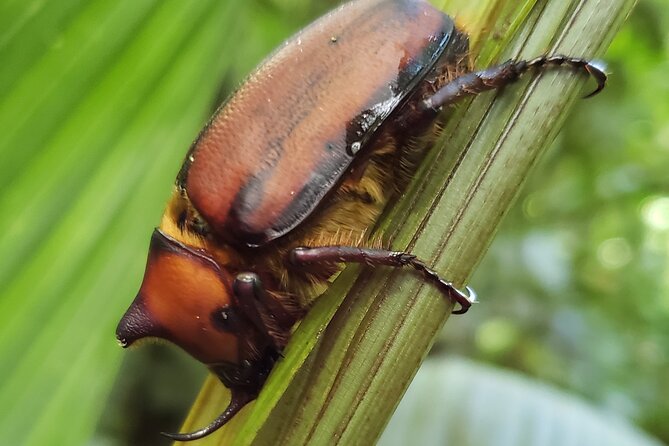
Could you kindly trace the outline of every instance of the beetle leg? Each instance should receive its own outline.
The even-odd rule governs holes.
[[[284,347],[291,327],[296,319],[288,313],[279,302],[269,296],[258,274],[247,272],[237,274],[233,284],[233,290],[240,308],[260,331],[272,341],[274,347],[279,351]]]
[[[406,252],[377,249],[340,246],[326,246],[313,248],[305,247],[299,247],[290,251],[289,256],[290,263],[301,266],[326,263],[362,263],[374,266],[380,265],[397,267],[410,266],[422,274],[426,280],[434,284],[443,293],[447,295],[461,306],[458,310],[453,311],[454,314],[464,314],[476,300],[476,295],[472,289],[468,287],[463,291],[455,287],[452,283],[441,278],[438,273],[431,269],[414,255]]]
[[[468,73],[454,79],[431,96],[421,102],[424,110],[437,109],[445,105],[451,104],[468,95],[475,95],[488,90],[501,88],[518,80],[520,76],[531,69],[542,70],[550,66],[564,66],[583,71],[594,78],[598,87],[584,98],[592,97],[601,91],[606,86],[607,75],[603,69],[598,66],[596,62],[560,55],[542,56],[529,60],[510,60],[498,65],[484,70]]]

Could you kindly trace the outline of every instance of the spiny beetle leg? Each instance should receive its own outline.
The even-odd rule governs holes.
[[[454,314],[464,314],[476,300],[475,294],[471,288],[467,287],[465,292],[456,288],[452,283],[443,279],[435,272],[412,254],[399,251],[341,246],[325,246],[312,248],[306,247],[299,247],[292,250],[289,254],[289,259],[292,264],[300,266],[317,264],[338,263],[362,263],[372,266],[386,266],[399,267],[410,266],[422,274],[426,280],[435,285],[440,291],[448,296],[460,305],[460,309],[453,311]]]
[[[176,441],[183,441],[181,442],[196,440],[204,437],[210,434],[220,428],[236,415],[246,404],[255,399],[257,395],[238,388],[231,387],[231,399],[225,411],[218,416],[214,421],[207,426],[191,433],[171,433],[161,432],[162,435]]]
[[[595,79],[598,87],[585,98],[592,97],[601,91],[606,86],[607,75],[603,69],[597,66],[597,63],[586,59],[570,57],[561,55],[542,56],[529,60],[510,60],[496,66],[479,71],[468,73],[457,78],[447,84],[431,96],[421,102],[424,110],[433,110],[455,102],[468,95],[476,95],[485,91],[501,88],[518,80],[521,75],[532,69],[542,70],[552,66],[565,66],[575,70],[583,71]]]

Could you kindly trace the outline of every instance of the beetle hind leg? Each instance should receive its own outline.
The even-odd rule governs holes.
[[[430,268],[413,254],[399,251],[392,251],[381,249],[364,248],[341,246],[324,246],[315,248],[303,247],[294,248],[289,254],[289,259],[292,264],[299,266],[338,263],[362,263],[373,266],[411,267],[423,275],[426,280],[436,286],[442,293],[450,298],[459,305],[459,309],[453,311],[454,314],[465,314],[476,300],[476,293],[469,287],[464,291],[457,288],[450,282],[440,277],[438,273]]]
[[[606,86],[607,74],[596,62],[584,59],[559,55],[542,56],[529,60],[510,60],[499,65],[484,70],[472,72],[458,77],[448,83],[432,95],[421,101],[422,110],[435,110],[445,105],[451,104],[466,96],[476,95],[485,91],[501,88],[518,80],[523,74],[532,69],[543,70],[552,66],[565,66],[575,70],[582,71],[592,77],[597,83],[596,89],[585,97],[591,97],[597,94]]]

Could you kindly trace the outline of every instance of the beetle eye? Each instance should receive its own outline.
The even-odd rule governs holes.
[[[240,328],[240,321],[236,310],[233,307],[229,306],[228,307],[220,308],[211,313],[211,318],[214,326],[223,331],[229,333],[238,333]]]

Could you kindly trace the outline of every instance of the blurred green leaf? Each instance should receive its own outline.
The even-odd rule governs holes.
[[[133,296],[139,282],[151,226],[156,224],[185,150],[209,114],[213,99],[231,59],[223,56],[233,47],[228,31],[239,25],[230,9],[241,7],[229,2],[204,1],[96,0],[52,2],[4,2],[0,7],[0,16],[8,25],[0,28],[0,53],[3,57],[0,93],[0,208],[6,217],[0,223],[0,281],[0,406],[8,409],[0,419],[0,437],[5,445],[82,444],[93,433],[122,356],[113,336],[115,324]]]
[[[594,404],[625,417],[669,443],[669,400],[661,389],[669,388],[669,231],[667,206],[669,194],[667,123],[669,119],[669,38],[669,2],[665,0],[641,0],[603,58],[611,75],[607,89],[595,99],[581,102],[566,122],[564,130],[528,180],[528,185],[472,280],[485,300],[467,319],[452,319],[438,342],[438,348],[518,370],[589,399]],[[514,342],[490,344],[493,334],[499,342],[511,329]]]
[[[650,438],[627,423],[624,419],[602,412],[565,392],[539,383],[521,375],[455,358],[427,360],[416,375],[379,442],[379,446],[430,445],[487,446],[545,446],[592,445],[623,446],[660,446],[659,442]]]

